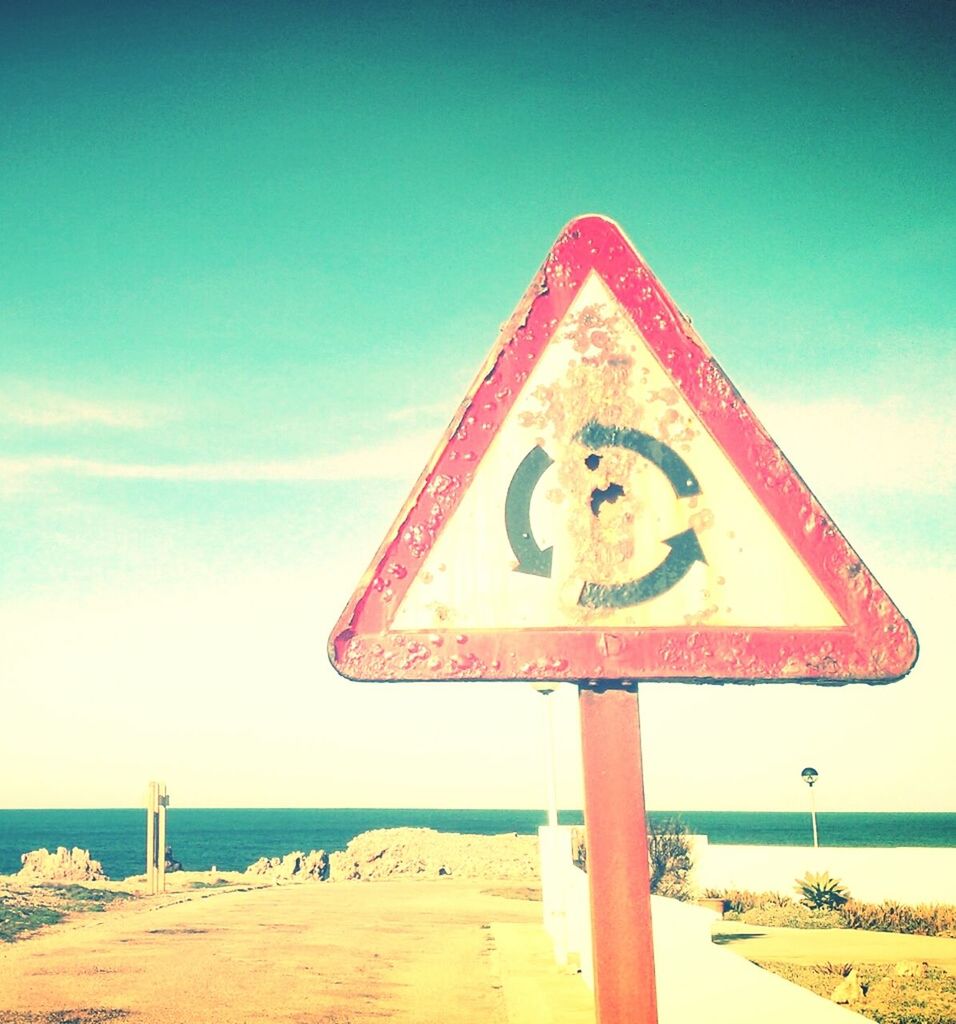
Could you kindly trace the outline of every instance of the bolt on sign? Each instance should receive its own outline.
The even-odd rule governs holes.
[[[918,657],[915,633],[763,427],[617,224],[598,216],[584,216],[565,227],[499,338],[332,634],[329,655],[338,672],[357,680],[558,680],[723,682],[796,681],[819,683],[888,682],[906,675]]]

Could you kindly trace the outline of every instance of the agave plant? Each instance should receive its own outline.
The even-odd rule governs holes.
[[[801,897],[800,902],[813,910],[830,909],[837,909],[847,902],[850,897],[850,893],[840,881],[831,877],[826,871],[817,873],[808,872],[803,878],[796,880],[795,890]]]
[[[840,977],[847,977],[854,968],[853,963],[835,963],[829,961],[823,964],[814,965],[813,970],[818,973],[826,975],[834,975]]]

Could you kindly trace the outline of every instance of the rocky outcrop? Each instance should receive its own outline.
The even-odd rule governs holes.
[[[538,841],[536,836],[520,836],[513,833],[494,836],[446,833],[430,829],[397,828],[370,831],[359,835],[350,841],[345,851],[333,853],[330,858],[330,879],[335,880],[363,880],[410,876],[425,878],[443,877],[535,880],[538,876]]]
[[[314,850],[307,854],[300,851],[294,851],[282,857],[269,858],[264,856],[246,869],[246,875],[263,877],[277,884],[285,882],[313,880],[324,881],[329,877],[329,855],[323,850]]]
[[[410,828],[376,830],[360,834],[349,842],[345,850],[328,854],[323,851],[313,851],[308,854],[296,851],[281,857],[262,857],[246,869],[245,874],[279,884],[307,880],[367,880],[403,877],[436,878],[447,876],[484,879],[533,881],[538,878],[538,840],[536,836],[520,836],[514,833],[492,836],[437,832],[431,829]]]
[[[830,997],[834,1003],[846,1005],[853,1005],[864,998],[865,992],[859,981],[856,970],[852,969],[836,987]]]
[[[928,969],[928,963],[925,961],[920,962],[916,961],[901,961],[895,964],[895,974],[900,977],[916,977],[921,978],[925,977]]]
[[[92,859],[88,850],[83,850],[75,847],[70,851],[60,846],[54,854],[45,848],[21,854],[22,868],[16,876],[18,880],[30,883],[49,881],[68,881],[72,882],[108,880],[100,862]]]

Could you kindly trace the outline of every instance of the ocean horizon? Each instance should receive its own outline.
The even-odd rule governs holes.
[[[532,834],[547,821],[543,810],[372,808],[170,808],[167,814],[167,843],[185,870],[243,870],[261,856],[278,857],[295,850],[342,850],[354,836],[373,829],[411,827],[488,835],[505,833]],[[124,878],[145,871],[145,810],[138,808],[105,809],[34,809],[0,810],[0,874],[13,874],[21,867],[21,854],[38,848],[77,847],[89,850],[110,878]],[[824,811],[817,814],[820,845],[860,847],[956,847],[956,812],[848,812]],[[812,832],[809,812],[655,811],[648,813],[652,822],[679,817],[692,833],[706,835],[714,845],[812,846]],[[583,824],[581,810],[561,810],[559,817],[561,824]]]

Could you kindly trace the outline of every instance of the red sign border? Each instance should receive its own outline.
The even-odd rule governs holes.
[[[374,681],[518,680],[592,681],[610,684],[641,680],[700,682],[889,682],[903,677],[915,663],[919,651],[915,632],[848,543],[742,398],[684,316],[619,227],[606,217],[587,215],[574,219],[564,228],[497,341],[431,459],[335,627],[329,641],[329,657],[337,671],[350,679]],[[590,627],[493,630],[390,631],[393,615],[443,527],[453,515],[480,462],[581,285],[596,270],[635,323],[672,380],[838,610],[846,625],[838,628],[788,630],[698,625],[636,629]]]

